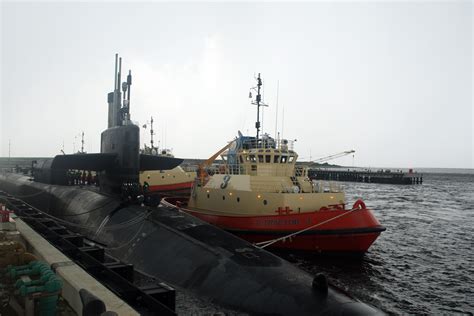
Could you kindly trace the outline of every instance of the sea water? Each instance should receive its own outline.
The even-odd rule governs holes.
[[[474,311],[474,175],[472,170],[457,170],[466,174],[440,173],[444,170],[428,170],[435,173],[425,173],[423,177],[424,181],[422,185],[396,185],[344,182],[347,200],[350,203],[361,197],[387,230],[383,232],[364,256],[359,258],[311,256],[287,253],[285,257],[311,273],[325,272],[331,282],[361,300],[377,307],[390,314],[464,314],[471,315]]]

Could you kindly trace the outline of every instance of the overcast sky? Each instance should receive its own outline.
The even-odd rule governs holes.
[[[107,127],[107,93],[113,90],[114,53],[123,56],[123,68],[132,70],[133,78],[131,102],[132,119],[143,125],[153,115],[158,140],[181,158],[207,158],[236,136],[238,130],[255,135],[256,110],[248,98],[249,88],[255,85],[254,75],[260,71],[264,80],[264,100],[269,106],[264,113],[263,131],[275,135],[277,82],[279,82],[278,129],[287,139],[297,139],[295,147],[302,159],[317,158],[350,149],[356,150],[354,165],[370,167],[443,167],[474,168],[473,57],[473,6],[471,1],[450,1],[442,2],[408,1],[395,3],[373,1],[369,2],[257,3],[160,3],[138,4],[116,3],[1,3],[1,61],[0,156],[8,156],[8,144],[10,139],[12,156],[55,156],[63,146],[68,154],[80,148],[80,132],[85,131],[86,152],[100,152],[100,132]],[[345,157],[333,162],[352,166],[353,157]],[[148,131],[143,130],[142,143],[150,141]]]

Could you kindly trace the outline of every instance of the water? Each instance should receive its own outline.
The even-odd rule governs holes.
[[[386,185],[362,183],[344,183],[348,202],[363,198],[379,220],[387,229],[362,258],[326,258],[287,254],[286,258],[312,273],[324,272],[332,283],[344,289],[361,300],[377,307],[390,314],[463,314],[472,315],[474,309],[474,174],[424,174],[424,184],[415,186]]]
[[[325,273],[332,283],[344,289],[357,298],[375,306],[390,314],[423,314],[438,315],[463,314],[474,315],[474,173],[472,169],[464,170],[442,169],[417,169],[423,176],[423,185],[410,186],[343,182],[348,202],[352,202],[361,197],[373,211],[379,220],[387,229],[376,241],[367,254],[360,258],[348,258],[340,257],[332,258],[304,256],[297,254],[284,254],[285,258],[314,274],[321,272]],[[196,300],[178,292],[178,311],[182,314],[211,314],[220,312],[229,315],[239,314],[214,306],[205,300],[196,305]],[[31,158],[25,158],[25,166],[31,164]],[[0,160],[0,168],[7,157]],[[455,174],[447,172],[460,172],[465,174]]]

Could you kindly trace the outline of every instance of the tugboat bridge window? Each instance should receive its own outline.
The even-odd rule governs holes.
[[[264,162],[263,157],[263,155],[258,155],[258,159],[259,161],[257,162],[262,163]]]
[[[265,158],[265,162],[267,163],[271,163],[271,155],[266,155]]]
[[[239,156],[240,162],[240,163],[244,163],[244,160],[242,156]]]
[[[284,155],[282,155],[281,158],[281,163],[287,163],[287,160],[288,156]]]
[[[256,162],[256,158],[255,155],[249,155],[249,158],[251,162]]]
[[[295,156],[291,155],[290,157],[289,155],[289,161],[291,164],[294,160]]]
[[[279,163],[279,160],[280,156],[279,155],[275,155],[274,158],[274,163]]]

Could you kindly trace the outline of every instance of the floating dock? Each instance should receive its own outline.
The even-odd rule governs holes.
[[[341,181],[348,182],[382,183],[383,184],[398,184],[403,185],[422,184],[423,182],[423,175],[418,173],[410,172],[406,173],[398,171],[394,172],[390,170],[381,171],[361,170],[340,170],[318,169],[309,169],[308,174],[309,178],[313,180]]]

